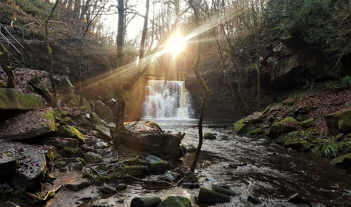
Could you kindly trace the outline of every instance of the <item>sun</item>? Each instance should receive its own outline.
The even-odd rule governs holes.
[[[166,45],[166,48],[167,52],[171,53],[172,56],[176,56],[181,52],[184,50],[186,42],[183,36],[178,32],[176,33],[170,37]]]

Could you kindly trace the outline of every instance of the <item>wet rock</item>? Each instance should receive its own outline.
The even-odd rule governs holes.
[[[158,197],[136,197],[132,199],[130,207],[156,207],[161,203],[161,199]]]
[[[183,150],[184,148],[186,153],[196,152],[196,148],[197,149],[194,145],[190,144],[188,145],[181,145],[183,146]]]
[[[200,187],[199,183],[182,183],[180,186],[180,187],[188,189],[195,189],[200,188]]]
[[[248,125],[244,123],[244,119],[242,119],[234,123],[233,131],[238,134],[240,135],[245,133],[248,126]]]
[[[107,204],[93,204],[89,207],[111,207],[111,205]]]
[[[301,204],[306,205],[310,207],[312,207],[312,204],[297,193],[293,195],[288,199],[288,202],[301,205]]]
[[[117,202],[120,203],[124,203],[124,199],[118,199]]]
[[[219,186],[212,186],[212,190],[219,193],[229,196],[236,196],[237,194],[233,191],[229,189],[224,188]]]
[[[66,185],[67,188],[74,191],[78,191],[91,185],[91,182],[89,180],[85,179],[80,179],[76,181],[77,182],[71,183]]]
[[[56,160],[54,163],[55,167],[60,168],[61,168],[67,165],[67,162],[66,162],[62,160]]]
[[[21,140],[28,139],[44,135],[56,131],[54,113],[51,107],[46,109],[38,110],[34,111],[30,111],[26,113],[20,114],[9,119],[5,122],[0,125],[0,138],[7,139],[17,140]]]
[[[217,139],[215,135],[216,134],[207,133],[204,135],[204,139],[210,140],[214,140]]]
[[[102,192],[108,194],[114,194],[118,192],[111,186],[105,183],[100,187],[98,189]]]
[[[116,190],[121,191],[126,190],[128,186],[126,184],[122,183],[116,185]]]
[[[105,126],[106,124],[106,122],[100,118],[97,114],[93,112],[92,115],[94,116],[92,117],[95,125],[98,126]]]
[[[94,149],[104,149],[109,147],[107,143],[105,142],[98,142],[94,145]]]
[[[164,175],[166,180],[172,182],[173,182],[180,178],[181,176],[179,173],[175,172],[167,171]]]
[[[19,161],[19,168],[17,169],[16,178],[19,182],[20,183],[24,185],[26,189],[34,188],[40,185],[40,184],[44,177],[46,172],[47,172],[46,159],[44,154],[40,153],[33,152],[27,151],[22,154],[25,158],[25,159]]]
[[[16,169],[16,159],[13,157],[7,155],[3,153],[0,153],[0,176],[2,177],[10,174],[15,173]]]
[[[168,162],[161,159],[157,157],[152,155],[148,155],[145,159],[148,165],[148,167],[151,173],[158,174],[164,174],[167,169],[169,165],[169,163]]]
[[[143,151],[148,151],[149,153],[157,156],[168,155],[175,159],[181,158],[183,155],[183,151],[180,146],[181,141],[179,137],[174,135],[167,134],[147,133],[139,134],[133,133],[128,134],[120,136],[122,143],[132,148],[137,149]]]
[[[233,169],[237,169],[239,167],[245,166],[248,164],[244,163],[232,163],[228,165],[229,167]]]
[[[250,135],[258,135],[263,133],[263,131],[262,127],[258,127],[256,128],[255,128],[248,130],[249,131],[245,134]]]
[[[72,148],[66,147],[63,149],[59,150],[59,154],[62,156],[67,157],[75,156],[73,157],[82,157],[83,155],[83,151],[79,148]]]
[[[214,191],[201,187],[199,192],[198,201],[203,202],[223,203],[231,202],[230,201],[230,197],[228,196]]]
[[[95,113],[102,119],[109,123],[112,122],[114,122],[114,118],[113,113],[110,107],[106,106],[102,101],[98,100],[94,102],[95,108]]]
[[[310,143],[309,143],[305,140],[286,140],[284,143],[284,144],[287,148],[296,149],[294,150],[305,149],[309,149],[311,145]]]
[[[158,205],[158,207],[190,207],[192,206],[191,202],[188,198],[177,196],[168,196],[167,198]]]
[[[106,155],[107,151],[106,153],[106,150],[102,149],[94,149],[93,152],[102,156]]]
[[[61,126],[58,130],[57,135],[60,136],[65,137],[74,138],[78,139],[80,143],[85,143],[85,140],[80,132],[75,128],[71,126],[67,125],[63,126]]]
[[[87,163],[97,163],[102,162],[102,159],[101,155],[91,152],[87,152],[85,155],[85,159]]]
[[[63,149],[67,147],[72,148],[77,148],[79,145],[79,141],[75,139],[71,138],[54,138],[51,142],[52,145],[59,149]]]
[[[111,141],[112,140],[112,136],[109,128],[104,126],[97,125],[96,127],[95,125],[95,130],[97,130],[98,131],[100,136],[98,137],[100,138],[107,141]]]
[[[77,162],[75,163],[70,163],[67,165],[70,169],[78,171],[82,171],[83,169],[83,164],[81,162]]]
[[[23,93],[15,89],[5,88],[0,88],[0,109],[4,109],[8,110],[8,109],[29,110],[37,110],[45,107],[45,103],[44,102],[40,97]]]
[[[248,201],[254,204],[262,204],[262,201],[258,198],[252,195],[249,195],[247,199],[247,201]]]
[[[349,153],[344,155],[333,159],[331,162],[331,164],[336,165],[342,167],[351,167],[351,153]]]

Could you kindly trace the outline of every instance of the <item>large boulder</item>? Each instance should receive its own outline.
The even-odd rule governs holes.
[[[41,182],[44,178],[47,171],[46,159],[44,154],[39,153],[35,152],[27,151],[28,152],[23,152],[24,159],[20,160],[19,167],[17,170],[16,177],[20,184],[23,184],[26,188],[27,189],[39,187]]]
[[[56,126],[54,112],[52,108],[48,108],[34,111],[30,111],[26,113],[20,114],[9,119],[5,122],[0,125],[0,138],[5,139],[20,140],[32,138],[40,136],[56,131]]]
[[[291,132],[292,131],[296,130],[299,123],[297,120],[292,117],[286,117],[286,118],[280,121],[277,121],[273,123],[266,135],[270,137],[276,137],[283,133]]]
[[[336,113],[326,115],[325,118],[328,128],[331,134],[338,134],[341,130],[342,132],[351,131],[351,110],[347,110],[347,111]]]
[[[39,95],[41,95],[47,102],[51,104],[52,102],[52,96],[49,90],[50,90],[48,86],[43,82],[42,82],[38,76],[33,76],[29,82],[29,83]]]
[[[71,138],[75,138],[79,140],[79,142],[84,143],[85,143],[85,140],[83,136],[80,132],[80,131],[73,127],[68,125],[60,126],[57,132],[58,137],[59,136]]]
[[[122,143],[132,148],[137,149],[143,151],[147,151],[151,154],[158,156],[167,155],[175,159],[181,158],[183,155],[183,151],[180,146],[181,141],[179,137],[175,135],[168,134],[146,133],[135,133],[127,132],[124,134],[114,138],[116,139],[120,139]]]
[[[112,122],[114,122],[114,117],[113,112],[110,107],[106,106],[102,101],[99,100],[94,102],[95,110],[96,114],[102,119],[109,123]]]
[[[4,88],[0,88],[0,110],[3,109],[7,110],[9,109],[30,110],[35,110],[40,109],[45,107],[44,101],[40,97],[33,95],[25,94],[15,89]]]

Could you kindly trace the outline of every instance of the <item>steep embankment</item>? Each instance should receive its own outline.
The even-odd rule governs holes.
[[[271,138],[276,142],[284,145],[288,148],[319,153],[321,155],[330,158],[335,158],[330,163],[343,166],[348,166],[351,155],[351,98],[350,96],[351,90],[348,88],[335,87],[337,88],[326,90],[321,90],[301,95],[287,99],[282,102],[268,106],[263,112],[256,112],[236,122],[233,129],[236,133],[251,136],[267,136]]]

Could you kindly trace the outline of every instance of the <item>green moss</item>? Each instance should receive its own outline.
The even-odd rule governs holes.
[[[60,150],[60,155],[69,157],[70,156],[82,156],[83,154],[82,150],[80,148],[76,148],[66,147],[64,149]]]
[[[263,129],[260,127],[253,129],[247,132],[246,134],[251,135],[255,135],[262,134],[263,133]]]
[[[167,198],[158,205],[158,207],[190,207],[192,206],[191,202],[188,198],[177,196],[168,196]]]
[[[269,130],[266,134],[268,136],[272,137],[276,137],[283,133],[291,132],[292,131],[296,130],[297,125],[299,125],[299,122],[295,119],[292,117],[286,117],[285,119],[281,121],[277,121],[273,123]]]
[[[248,126],[248,125],[244,123],[244,119],[242,119],[234,123],[233,131],[239,134],[243,134]]]
[[[314,118],[310,118],[310,119],[303,121],[300,123],[301,126],[307,128],[314,126],[315,126],[315,123]]]
[[[55,114],[53,109],[48,109],[50,110],[47,110],[44,116],[44,117],[49,123],[50,132],[51,131],[56,131],[57,129],[55,119]]]
[[[15,89],[5,88],[0,88],[0,109],[14,109],[29,110],[33,110],[40,109],[45,107],[45,105],[41,98],[37,96],[22,93],[19,91]]]
[[[79,157],[75,158],[85,166],[86,164],[85,160],[83,158]]]
[[[331,164],[337,165],[346,164],[344,165],[349,164],[351,163],[351,153],[347,154],[346,154],[342,156],[335,158],[331,161]]]
[[[85,140],[81,133],[75,128],[71,126],[67,125],[65,125],[60,127],[57,133],[59,133],[57,134],[64,137],[73,138],[77,138],[81,143],[85,143]]]
[[[4,201],[8,200],[13,197],[16,198],[22,197],[24,194],[26,190],[25,186],[15,180],[9,183],[3,182],[5,183],[0,183],[0,201]]]
[[[57,121],[61,121],[62,118],[66,116],[67,116],[67,112],[66,112],[61,109],[54,109],[54,114],[55,118]]]

